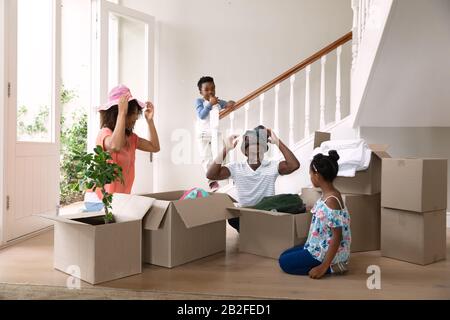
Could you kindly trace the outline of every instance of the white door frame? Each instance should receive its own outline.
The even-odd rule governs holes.
[[[5,225],[6,215],[6,155],[5,151],[6,147],[7,117],[7,110],[6,106],[7,102],[7,91],[8,85],[6,80],[7,68],[7,60],[6,51],[7,53],[6,39],[7,35],[6,28],[8,24],[8,16],[6,13],[6,0],[0,0],[0,119],[2,119],[0,131],[0,247],[5,241],[3,229]]]
[[[4,178],[5,194],[11,197],[11,207],[8,211],[4,206],[2,236],[3,243],[34,232],[51,225],[51,223],[43,222],[42,219],[35,217],[29,217],[33,222],[28,224],[21,224],[19,230],[13,229],[13,211],[19,202],[15,193],[15,185],[10,181],[13,181],[15,172],[15,159],[19,152],[23,156],[29,156],[44,151],[49,154],[55,155],[55,162],[53,165],[57,171],[55,177],[54,186],[55,198],[54,209],[52,208],[52,213],[56,212],[59,202],[59,155],[56,159],[56,154],[59,154],[60,146],[60,128],[61,106],[60,100],[61,82],[61,0],[53,0],[53,39],[52,43],[53,47],[53,57],[52,61],[53,67],[53,75],[52,86],[53,90],[52,101],[52,109],[50,122],[51,126],[51,142],[43,143],[17,142],[17,125],[16,112],[17,108],[16,104],[17,100],[17,67],[17,29],[16,25],[17,17],[9,13],[17,11],[17,2],[14,0],[1,0],[5,3],[4,10],[4,14],[9,18],[4,20],[5,24],[8,28],[8,32],[5,36],[5,63],[8,69],[4,73],[5,78],[8,83],[8,94],[4,105],[7,111],[8,111],[4,119],[8,124],[7,128],[4,132],[5,138],[4,148],[6,149],[3,167],[7,170]],[[13,116],[16,121],[11,121]],[[12,86],[10,90],[9,82]]]
[[[151,101],[155,101],[156,93],[156,85],[157,69],[155,61],[156,57],[156,47],[157,46],[155,17],[149,15],[120,5],[106,0],[92,0],[92,28],[93,32],[92,55],[92,82],[91,107],[88,114],[88,152],[94,148],[96,138],[99,128],[99,115],[96,107],[107,102],[109,80],[110,78],[109,70],[110,64],[110,42],[109,34],[110,28],[118,28],[114,25],[110,26],[109,21],[109,15],[110,13],[143,23],[146,25],[145,36],[146,58],[144,67],[147,75],[145,86],[145,99]],[[152,157],[153,169],[153,192],[155,189],[157,173],[154,156]],[[118,49],[118,44],[114,44]]]

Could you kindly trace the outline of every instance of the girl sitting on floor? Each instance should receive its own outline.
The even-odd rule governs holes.
[[[310,167],[310,175],[313,186],[322,189],[322,198],[317,201],[311,211],[313,215],[310,227],[308,238],[304,246],[297,246],[286,251],[280,256],[279,261],[280,266],[283,271],[290,274],[301,275],[308,275],[314,279],[319,279],[326,274],[341,274],[347,272],[347,264],[350,254],[351,235],[350,226],[350,216],[347,209],[343,204],[342,198],[340,192],[334,187],[333,182],[337,175],[339,169],[338,164],[339,156],[336,151],[331,150],[328,156],[321,154],[317,154],[312,161]]]

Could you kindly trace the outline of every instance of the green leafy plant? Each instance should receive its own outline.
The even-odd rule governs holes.
[[[25,121],[28,114],[28,108],[25,106],[20,106],[17,113],[18,121],[18,132],[20,137],[29,136],[34,136],[46,134],[48,131],[47,127],[48,125],[49,110],[48,106],[41,106],[37,114],[33,119],[32,123]]]
[[[60,202],[62,206],[83,200],[84,191],[78,191],[73,187],[78,184],[76,177],[76,170],[73,159],[75,154],[87,150],[87,133],[88,129],[87,118],[87,114],[84,108],[76,108],[71,114],[71,124],[66,120],[68,104],[72,102],[77,96],[76,91],[68,89],[63,85],[60,99],[63,110],[60,123],[61,127],[60,136],[61,149],[60,150]]]
[[[78,191],[73,188],[74,185],[78,184],[76,177],[76,169],[73,158],[76,154],[87,150],[87,114],[83,113],[78,117],[74,112],[73,117],[76,121],[72,126],[61,129],[61,139],[60,178],[60,200],[62,205],[66,205],[74,202],[81,201],[83,197],[83,192]]]
[[[103,197],[102,200],[105,211],[105,223],[114,223],[114,217],[112,211],[112,203],[113,195],[107,192],[105,188],[106,185],[118,180],[124,183],[122,169],[120,166],[112,162],[112,158],[110,154],[103,150],[101,146],[97,146],[94,150],[94,153],[88,153],[84,151],[76,152],[73,159],[77,175],[78,184],[73,187],[80,192],[88,189],[95,191],[100,188]]]

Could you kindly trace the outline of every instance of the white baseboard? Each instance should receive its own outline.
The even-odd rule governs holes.
[[[2,243],[0,240],[0,250],[9,247],[27,240],[38,236],[54,229],[54,226],[52,225],[42,229],[23,236],[19,238],[6,242]]]

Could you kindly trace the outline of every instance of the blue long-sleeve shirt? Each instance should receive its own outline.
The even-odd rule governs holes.
[[[196,107],[197,116],[202,120],[205,120],[209,115],[209,114],[213,106],[208,102],[206,105],[205,102],[206,100],[202,98],[198,98],[195,103]],[[218,103],[221,109],[225,108],[227,102],[223,100],[219,100]]]

